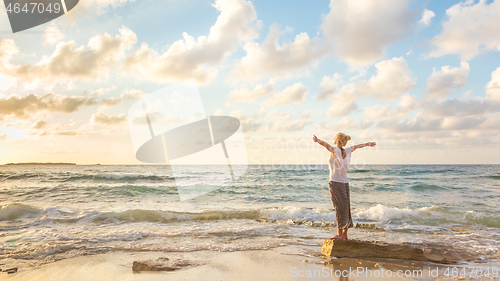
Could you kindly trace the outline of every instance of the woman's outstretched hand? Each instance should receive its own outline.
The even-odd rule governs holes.
[[[369,141],[368,146],[373,147],[377,146],[376,145],[376,142],[370,142]]]
[[[314,135],[313,136],[313,140],[314,142],[318,142],[318,138]]]

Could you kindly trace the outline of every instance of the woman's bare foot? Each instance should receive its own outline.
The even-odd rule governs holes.
[[[344,239],[338,234],[329,238],[330,240],[335,239]]]

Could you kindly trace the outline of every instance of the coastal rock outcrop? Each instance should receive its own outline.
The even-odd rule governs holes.
[[[328,257],[349,258],[383,258],[433,262],[447,264],[453,264],[465,259],[468,260],[472,259],[472,256],[464,251],[456,248],[440,245],[412,243],[402,243],[398,244],[375,241],[368,241],[336,239],[323,239],[322,254]]]
[[[357,223],[353,226],[356,228],[365,229],[381,231],[385,231],[385,229],[380,227],[378,227],[374,224],[366,223]]]

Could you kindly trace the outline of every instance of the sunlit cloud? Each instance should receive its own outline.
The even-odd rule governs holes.
[[[49,44],[53,44],[57,43],[62,40],[65,36],[61,31],[59,27],[54,24],[51,24],[45,28],[44,31],[43,43]]]
[[[123,66],[124,70],[138,77],[163,83],[170,83],[195,78],[198,84],[208,84],[217,74],[221,66],[221,61],[235,50],[240,40],[247,41],[257,37],[256,29],[259,27],[255,25],[256,13],[253,5],[250,1],[236,0],[217,0],[213,6],[220,12],[216,22],[210,29],[208,36],[200,36],[196,39],[184,31],[182,39],[175,42],[165,52],[160,53],[149,47],[147,43],[142,43],[139,49],[133,54],[127,56]]]
[[[113,36],[109,34],[97,35],[91,38],[88,42],[87,46],[78,46],[74,41],[62,42],[58,43],[54,52],[50,56],[45,56],[38,62],[34,64],[15,64],[11,62],[12,58],[19,53],[18,47],[10,40],[6,40],[0,41],[0,47],[6,46],[0,49],[0,73],[6,76],[11,76],[21,82],[30,83],[38,83],[53,84],[59,81],[77,79],[98,80],[107,75],[119,60],[124,57],[126,50],[130,49],[137,40],[136,34],[126,27],[122,27],[119,31],[120,34]]]
[[[410,1],[406,0],[397,1],[385,0],[360,0],[354,1],[330,0],[330,10],[324,19],[323,28],[325,35],[336,42],[336,52],[339,58],[345,61],[356,68],[366,65],[371,64],[383,56],[387,47],[393,43],[406,37],[411,34],[411,24],[414,20],[415,15],[410,8]]]
[[[232,102],[241,102],[250,103],[255,101],[258,99],[266,96],[274,90],[274,86],[271,84],[257,84],[253,89],[243,88],[232,90],[229,94],[227,98],[227,104],[230,104]]]
[[[429,57],[438,57],[449,54],[459,54],[462,60],[469,60],[479,54],[494,50],[500,51],[500,33],[497,32],[497,28],[500,24],[500,17],[497,16],[500,12],[500,1],[496,0],[490,3],[484,0],[477,2],[473,1],[467,1],[456,4],[446,10],[447,20],[443,22],[442,32],[431,40],[432,45],[436,48],[429,53]]]
[[[469,64],[466,62],[462,62],[460,67],[454,68],[450,67],[449,65],[441,67],[441,70],[437,71],[434,69],[431,75],[427,80],[427,85],[426,96],[430,98],[440,98],[445,97],[450,94],[452,89],[458,89],[466,86],[468,77],[470,70]]]
[[[105,113],[101,112],[97,112],[92,115],[92,123],[102,125],[118,125],[123,123],[127,121],[127,117],[123,114],[113,115],[109,115]]]
[[[418,22],[426,26],[430,25],[432,18],[435,17],[435,13],[434,12],[430,10],[424,9],[421,20]]]
[[[304,103],[308,90],[302,83],[296,83],[286,88],[282,91],[274,93],[266,99],[262,104],[267,107],[284,105],[292,102],[298,105]]]
[[[321,59],[331,52],[332,48],[326,39],[316,38],[311,39],[307,33],[301,33],[295,36],[294,42],[284,43],[280,45],[279,41],[280,37],[284,32],[280,31],[278,24],[273,24],[270,28],[267,37],[262,44],[255,42],[248,42],[242,47],[247,54],[237,62],[232,71],[232,75],[238,79],[257,79],[267,75],[273,75],[273,79],[299,75],[297,71],[306,68],[315,62]],[[291,31],[289,28],[284,31]]]
[[[490,100],[496,101],[500,101],[500,67],[499,67],[494,71],[493,71],[491,75],[491,79],[486,86],[486,92]]]
[[[28,118],[30,114],[42,111],[55,112],[62,112],[67,113],[76,112],[79,108],[99,104],[95,97],[75,96],[67,96],[50,93],[42,96],[31,94],[23,97],[16,95],[12,95],[8,97],[0,98],[0,115],[13,115],[20,118]]]

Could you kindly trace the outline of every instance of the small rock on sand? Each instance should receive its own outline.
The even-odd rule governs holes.
[[[18,268],[12,268],[4,270],[4,272],[7,272],[8,274],[12,274],[17,272],[18,270]]]
[[[189,266],[196,265],[196,264],[190,261],[181,259],[177,260],[171,260],[165,257],[160,257],[155,260],[135,261],[133,262],[132,269],[134,272],[149,271],[172,271],[177,270],[183,267]]]
[[[134,261],[133,264],[132,269],[134,272],[147,271],[172,271],[180,268],[176,267],[175,267],[164,265],[150,261]]]

